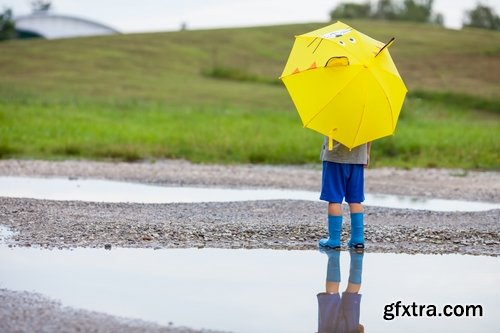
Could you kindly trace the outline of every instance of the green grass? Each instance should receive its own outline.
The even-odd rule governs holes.
[[[444,167],[472,169],[485,169],[500,170],[500,142],[497,137],[500,132],[500,117],[496,114],[448,104],[431,100],[430,102],[423,99],[410,97],[407,101],[399,122],[396,134],[392,137],[382,139],[375,142],[373,148],[373,158],[376,165],[407,167]]]
[[[272,79],[255,75],[247,72],[242,69],[225,67],[221,66],[218,66],[202,72],[205,76],[214,78],[218,79],[233,80],[231,81],[245,82],[264,83],[278,85],[282,83],[278,78]]]
[[[139,34],[47,41],[42,40],[14,41],[0,44],[0,92],[0,158],[26,158],[57,159],[78,158],[134,161],[142,159],[180,158],[196,162],[297,164],[317,163],[322,136],[304,128],[283,85],[276,83],[289,53],[294,35],[317,28],[322,24],[284,26]],[[469,169],[500,170],[499,142],[500,124],[500,32],[473,30],[458,32],[419,24],[356,21],[348,23],[384,41],[394,34],[398,39],[391,52],[410,91],[395,136],[378,140],[374,143],[372,165],[407,167],[459,167]]]
[[[477,110],[486,111],[498,114],[500,114],[500,99],[489,99],[470,95],[448,92],[433,92],[421,90],[410,91],[409,96],[414,98],[426,100],[428,102],[434,102],[443,105],[460,109]]]
[[[69,158],[112,159],[129,161],[144,159],[182,158],[197,162],[294,164],[317,163],[322,136],[301,127],[298,115],[294,112],[278,112],[271,110],[252,110],[228,107],[196,107],[172,108],[162,103],[130,102],[115,103],[66,103],[52,104],[28,102],[9,103],[10,112],[1,111],[0,142],[0,155],[4,158],[14,157],[62,159]],[[401,115],[397,133],[393,136],[376,141],[373,146],[372,166],[423,167],[458,167],[468,169],[500,169],[500,145],[498,139],[500,123],[496,114],[465,109],[448,107],[440,102],[430,102],[417,98],[409,98]],[[0,104],[0,110],[5,110],[4,105]]]
[[[199,108],[169,109],[161,104],[141,104],[141,112],[136,112],[134,104],[85,105],[85,111],[80,113],[79,106],[72,105],[46,106],[42,104],[22,105],[14,115],[7,117],[2,113],[0,117],[5,119],[1,145],[4,157],[8,157],[13,152],[22,152],[22,155],[36,158],[105,158],[110,157],[131,161],[143,158],[185,158],[197,162],[301,163],[312,158],[311,154],[303,154],[317,141],[317,137],[297,126],[298,118],[295,114],[220,108]],[[281,123],[281,127],[276,127],[276,123]]]

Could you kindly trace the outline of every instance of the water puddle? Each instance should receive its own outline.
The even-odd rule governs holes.
[[[100,202],[168,203],[217,202],[261,200],[276,200],[281,199],[319,201],[319,192],[307,191],[266,189],[233,189],[189,187],[171,187],[102,180],[54,178],[4,177],[0,177],[0,196],[56,200],[74,200]],[[500,209],[500,204],[453,200],[429,199],[405,196],[366,194],[365,205],[393,208],[401,208],[438,211],[481,211],[493,209]]]
[[[361,323],[367,332],[495,332],[500,326],[500,289],[498,283],[500,276],[500,262],[498,258],[455,255],[415,255],[366,253],[362,255],[348,252],[324,253],[315,251],[239,250],[215,249],[113,249],[108,251],[101,249],[47,250],[32,248],[9,248],[4,245],[0,247],[0,287],[15,290],[35,291],[62,302],[63,305],[156,322],[163,325],[169,324],[242,333],[276,332],[289,333],[318,332],[318,315],[337,325],[353,325],[342,321],[347,318],[356,325]],[[477,305],[476,316],[438,316],[446,305],[464,308],[469,305]],[[336,272],[340,272],[340,293],[335,296],[322,294],[320,303],[317,295],[326,291],[326,280],[337,281]],[[343,293],[349,281],[353,287],[360,287],[361,297]],[[437,307],[436,316],[429,316],[428,308],[422,313],[418,313],[418,306]],[[416,316],[412,309],[402,317],[406,307],[415,304],[417,308]],[[341,296],[343,306],[335,308],[332,304],[339,304]],[[337,285],[328,283],[329,292]]]
[[[1,225],[0,226],[0,244],[5,243],[5,239],[6,240],[14,235],[14,232],[8,228]]]

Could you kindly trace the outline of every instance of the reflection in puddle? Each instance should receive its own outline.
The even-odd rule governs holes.
[[[0,287],[15,290],[35,291],[73,307],[99,311],[114,315],[145,319],[166,325],[170,322],[181,326],[232,331],[242,333],[277,332],[324,332],[318,324],[352,326],[360,323],[369,332],[463,332],[496,331],[500,324],[500,290],[498,286],[500,275],[500,262],[498,258],[455,255],[439,256],[365,253],[361,255],[348,252],[324,253],[315,251],[238,250],[216,249],[113,249],[109,251],[98,249],[48,250],[0,246]],[[442,307],[447,304],[458,305],[477,304],[483,307],[483,316],[474,318],[440,317],[396,317],[391,320],[383,320],[385,306],[399,301],[408,305],[414,303]]]
[[[213,188],[156,186],[133,183],[99,180],[71,180],[60,178],[0,177],[0,196],[9,197],[21,197],[38,199],[61,200],[75,200],[99,202],[134,202],[138,203],[211,202],[243,201],[254,200],[274,200],[285,199],[315,201],[319,201],[319,193],[310,191],[263,189],[231,189]],[[480,211],[492,209],[500,209],[500,204],[436,199],[428,199],[404,196],[380,195],[366,194],[365,205],[382,207],[440,211]]]
[[[362,268],[364,253],[351,251],[349,253],[350,264],[346,290],[340,294],[339,290],[341,281],[340,252],[335,250],[322,250],[328,257],[325,287],[325,291],[318,293],[317,297],[318,301],[318,333],[328,333],[337,332],[339,333],[364,332],[364,327],[360,322],[360,317],[361,295],[360,293],[362,277]]]

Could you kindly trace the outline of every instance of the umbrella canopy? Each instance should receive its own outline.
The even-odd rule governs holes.
[[[394,133],[407,90],[388,51],[388,47],[393,43],[394,39],[385,44],[366,35],[339,21],[333,24],[295,37],[295,41],[288,60],[280,78],[284,83],[296,107],[304,126],[320,133],[350,148],[357,146]]]

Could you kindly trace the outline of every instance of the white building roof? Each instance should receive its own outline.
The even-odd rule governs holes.
[[[66,38],[77,37],[116,34],[120,32],[110,27],[90,20],[74,17],[62,15],[55,15],[48,13],[39,13],[15,18],[16,29],[33,33],[40,35],[45,38],[50,39]]]

